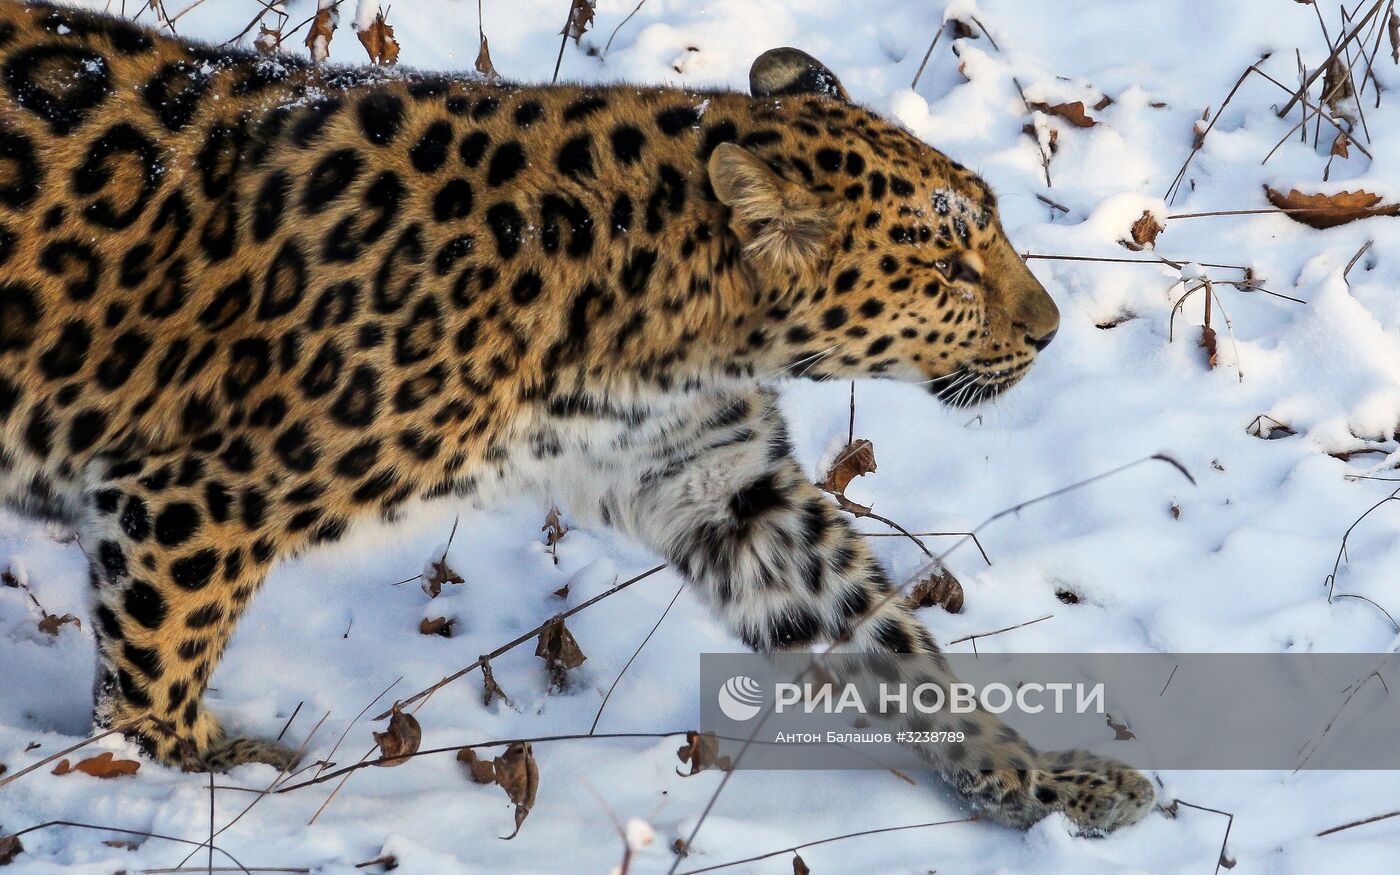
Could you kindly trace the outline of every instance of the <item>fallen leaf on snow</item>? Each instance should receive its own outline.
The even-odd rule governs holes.
[[[0,866],[9,865],[14,859],[17,856],[25,850],[18,837],[14,836],[5,836],[0,838]]]
[[[319,5],[304,43],[316,63],[323,63],[329,58],[329,46],[339,22],[338,5]]]
[[[81,761],[74,765],[70,765],[68,759],[63,759],[53,771],[53,775],[65,775],[75,771],[84,773],[97,778],[106,779],[136,774],[140,767],[140,763],[136,761],[115,759],[113,753],[105,752],[99,755]]]
[[[732,762],[730,757],[718,755],[718,741],[713,732],[701,733],[688,730],[686,743],[676,751],[681,762],[690,764],[690,771],[686,774],[677,769],[677,774],[685,777],[692,776],[702,771],[716,768],[726,771],[732,770]]]
[[[512,802],[516,804],[515,817],[515,830],[506,839],[514,838],[534,805],[539,783],[539,769],[529,742],[515,742],[510,745],[505,754],[495,759],[493,765],[496,783],[504,789]]]
[[[1304,194],[1294,189],[1285,194],[1265,185],[1266,196],[1271,204],[1283,211],[1292,219],[1315,228],[1324,229],[1348,223],[1354,220],[1376,216],[1400,216],[1400,204],[1381,204],[1381,196],[1361,190],[1350,192],[1340,192],[1334,195]]]
[[[62,626],[72,623],[81,629],[81,620],[70,613],[66,613],[61,616],[45,613],[44,617],[38,623],[39,630],[53,636],[57,636]]]
[[[1067,103],[1049,104],[1042,102],[1028,102],[1029,109],[1035,110],[1064,119],[1076,127],[1085,128],[1094,126],[1099,123],[1087,114],[1085,106],[1081,100]]]
[[[418,751],[421,745],[422,733],[421,726],[414,716],[402,711],[397,703],[392,710],[387,730],[383,732],[374,732],[373,737],[379,748],[381,759],[373,764],[377,766],[392,767],[405,763],[410,756]]]
[[[420,623],[419,630],[422,635],[435,635],[447,638],[452,638],[452,627],[454,620],[442,617],[424,618]]]
[[[545,625],[539,634],[535,655],[545,660],[548,669],[551,675],[553,688],[563,690],[567,684],[565,672],[582,664],[586,658],[570,631],[566,627],[562,618],[556,618]]]
[[[423,580],[423,591],[431,598],[436,598],[441,594],[444,584],[464,584],[465,580],[446,563],[445,553],[440,559],[431,563],[428,571]]]
[[[916,584],[911,590],[906,600],[907,607],[914,609],[938,606],[950,613],[956,614],[961,612],[964,606],[964,592],[960,583],[947,569],[940,566],[927,577]]]
[[[1133,251],[1155,248],[1155,241],[1159,234],[1166,229],[1149,210],[1144,210],[1140,218],[1135,221],[1130,229],[1130,240],[1121,240],[1122,245]]]
[[[496,779],[493,761],[485,760],[478,757],[472,748],[464,748],[457,753],[457,760],[468,769],[471,780],[479,784],[493,784]]]

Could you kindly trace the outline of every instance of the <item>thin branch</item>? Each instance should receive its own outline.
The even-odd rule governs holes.
[[[51,820],[16,831],[8,835],[9,838],[17,838],[23,835],[53,827],[65,827],[115,833],[192,845],[201,846],[201,843],[188,839],[144,831],[66,820]],[[232,871],[247,873],[253,872],[228,852],[221,848],[215,848],[238,867]]]
[[[989,632],[969,635],[948,642],[948,646],[970,641],[974,642],[979,639],[989,637],[1013,630],[1036,624],[1053,618],[1054,614],[1047,614],[1040,617]]]
[[[622,678],[660,626],[688,584],[683,582],[651,629],[643,639],[610,686],[601,703],[589,730],[589,735],[593,735],[609,700]]]
[[[1220,867],[1225,864],[1227,843],[1233,824],[1234,814],[1227,812],[1190,803],[1176,798],[1172,805],[1180,805],[1207,812],[1213,813],[1227,817],[1227,824],[1216,866],[1214,871],[1215,875],[1219,875]],[[1229,868],[1234,868],[1232,863]]]
[[[546,626],[555,621],[566,619],[589,607],[666,568],[666,564],[661,564],[627,580],[572,608],[554,616],[508,643],[485,655],[458,671],[443,678],[434,684],[395,704],[401,708],[413,703],[457,680],[489,661],[514,648],[535,638]],[[392,710],[372,719],[379,720],[389,717]]]
[[[605,59],[609,51],[613,41],[617,34],[625,24],[626,25],[640,10],[647,0],[640,0],[633,9],[616,27],[610,36],[601,54],[600,58]]]
[[[946,22],[940,19],[934,36],[922,60],[910,85],[910,90],[915,90],[927,63],[940,39],[942,34],[946,27]]]
[[[801,844],[751,857],[696,869],[686,870],[675,875],[698,875],[762,860],[816,846],[866,836],[963,823],[972,823],[980,819],[979,814],[964,818],[866,830],[835,836]]]
[[[1357,25],[1342,39],[1323,63],[1315,68],[1313,73],[1309,75],[1300,88],[1295,91],[1290,99],[1277,113],[1278,117],[1282,118],[1286,117],[1300,100],[1305,100],[1306,93],[1312,84],[1340,54],[1345,47],[1356,37],[1361,30],[1377,13],[1387,0],[1378,0]]]

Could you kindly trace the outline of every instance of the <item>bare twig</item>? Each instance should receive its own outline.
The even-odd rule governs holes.
[[[609,51],[613,41],[617,34],[640,10],[647,0],[640,0],[637,4],[619,24],[615,28],[608,40],[601,54],[601,58],[605,59]]]
[[[939,41],[947,23],[941,18],[940,18],[933,38],[922,60],[910,85],[910,90],[915,90],[927,63],[934,49]]]
[[[965,642],[973,642],[975,647],[976,640],[981,639],[1042,622],[1053,618],[1054,614],[1047,614],[1040,617],[992,631],[965,636],[948,642],[949,646]]]
[[[654,567],[607,590],[575,607],[554,616],[508,643],[479,658],[474,662],[458,671],[444,677],[434,684],[396,703],[401,708],[413,703],[433,693],[478,668],[484,663],[514,648],[535,638],[546,626],[555,621],[566,619],[589,607],[662,570],[668,566],[664,564]],[[372,719],[379,720],[389,717],[392,712],[386,712]]]
[[[859,837],[962,823],[970,823],[978,820],[979,816],[975,815],[965,818],[874,829],[838,835],[797,845],[742,859],[696,869],[686,870],[675,875],[698,875],[758,861],[785,854],[795,853],[803,849]]]
[[[10,833],[7,837],[16,837],[54,827],[65,827],[115,833],[191,845],[202,846],[202,843],[193,840],[146,831],[129,829],[69,820],[51,820]],[[215,849],[235,864],[238,868],[231,870],[251,874],[251,870],[222,848]]]
[[[601,703],[589,730],[589,735],[593,735],[601,718],[603,712],[612,694],[631,665],[655,633],[688,584],[684,581],[674,595],[656,622],[638,646],[610,686]]]
[[[1179,805],[1220,815],[1227,817],[1227,824],[1215,870],[1215,875],[1219,875],[1219,870],[1226,860],[1226,850],[1229,836],[1233,823],[1234,814],[1216,809],[1193,804],[1179,799],[1173,800],[1173,805]],[[1232,862],[1228,868],[1234,867]]]
[[[1347,45],[1359,34],[1361,30],[1379,11],[1387,0],[1377,0],[1366,14],[1348,34],[1342,38],[1325,61],[1316,67],[1286,104],[1278,110],[1277,115],[1281,118],[1286,117],[1300,100],[1304,100],[1307,91],[1313,83],[1340,54]]]

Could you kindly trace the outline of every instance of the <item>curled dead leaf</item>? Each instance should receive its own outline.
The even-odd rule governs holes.
[[[431,598],[435,598],[440,595],[445,584],[465,584],[464,578],[446,563],[445,553],[440,559],[430,563],[428,572],[424,575],[422,589]]]
[[[322,0],[312,22],[304,43],[315,63],[323,63],[329,58],[329,46],[339,22],[338,6],[333,3],[327,3]]]
[[[81,630],[81,620],[70,613],[66,613],[61,616],[46,613],[38,624],[39,630],[51,636],[57,636],[62,626],[69,624],[74,624]]]
[[[373,737],[380,750],[380,760],[372,763],[377,766],[390,767],[400,765],[420,749],[422,737],[421,726],[414,716],[401,710],[399,705],[395,704],[392,710],[387,730],[383,732],[374,732]]]
[[[686,743],[677,750],[678,760],[691,766],[688,774],[677,769],[677,774],[685,777],[692,776],[702,771],[717,768],[724,771],[732,771],[732,762],[730,757],[718,755],[718,740],[712,732],[701,733],[689,730],[686,735]]]
[[[383,12],[379,11],[369,26],[359,31],[357,37],[365,48],[372,62],[382,66],[390,66],[397,62],[399,54],[399,46],[395,39],[393,27],[387,24]]]
[[[539,783],[539,769],[529,742],[513,742],[503,755],[494,759],[493,766],[495,783],[503,788],[515,806],[515,830],[506,839],[514,838],[534,805]]]
[[[1136,739],[1136,737],[1125,723],[1117,723],[1113,721],[1111,714],[1106,714],[1106,722],[1108,727],[1112,728],[1115,732],[1115,741],[1123,741]]]
[[[1028,102],[1028,108],[1064,119],[1076,127],[1087,128],[1095,126],[1098,122],[1087,114],[1085,106],[1081,100],[1067,103],[1050,104],[1043,102]]]
[[[280,49],[283,37],[280,30],[267,27],[266,25],[259,25],[259,34],[253,41],[256,49],[263,55],[270,56],[277,54]]]
[[[0,837],[0,866],[9,865],[18,855],[24,851],[24,847],[17,836],[10,835]]]
[[[1058,153],[1058,131],[1051,126],[1048,131],[1047,143],[1049,151],[1052,156]],[[1031,123],[1027,123],[1023,127],[1022,131],[1033,139],[1039,144],[1039,135],[1035,124]]]
[[[457,753],[457,761],[467,768],[472,781],[479,784],[493,784],[496,780],[494,762],[481,759],[472,748],[464,748]]]
[[[51,774],[64,775],[77,771],[101,779],[107,779],[137,774],[141,764],[133,760],[116,759],[110,751],[84,760],[72,766],[67,759],[61,760]]]
[[[866,439],[856,439],[840,452],[833,461],[823,480],[819,485],[821,489],[844,499],[844,492],[851,480],[858,476],[877,471],[873,443]],[[852,506],[868,513],[870,508],[851,502]]]
[[[1217,336],[1215,330],[1209,326],[1202,326],[1202,333],[1199,345],[1206,353],[1207,363],[1208,367],[1213,369],[1218,366],[1218,357]]]
[[[558,564],[557,544],[567,535],[570,530],[562,521],[558,507],[552,507],[547,515],[545,523],[540,530],[545,533],[545,543],[550,549],[555,564]]]
[[[481,670],[483,678],[483,706],[489,706],[495,697],[499,697],[506,705],[510,705],[510,700],[496,680],[489,661],[481,658]]]
[[[1400,204],[1381,204],[1381,196],[1364,191],[1342,192],[1333,195],[1315,194],[1304,194],[1294,189],[1285,194],[1265,185],[1266,196],[1271,203],[1294,220],[1312,227],[1322,229],[1334,227],[1359,219],[1377,216],[1400,216]]]
[[[452,638],[452,626],[455,620],[444,617],[424,618],[420,623],[419,630],[422,635],[435,635],[447,638]]]
[[[490,55],[488,40],[483,31],[480,35],[480,46],[478,55],[475,61],[475,69],[485,77],[489,79],[499,79],[500,75],[495,68]]]
[[[915,584],[906,599],[906,603],[910,609],[916,609],[937,606],[953,614],[960,613],[965,605],[964,592],[960,583],[946,568],[939,566],[927,577]]]
[[[1400,64],[1400,13],[1392,11],[1388,19],[1387,30],[1390,44],[1392,48],[1392,56],[1393,62]]]
[[[586,33],[593,21],[595,0],[571,0],[571,5],[566,25],[560,33],[574,40],[577,45],[582,36]]]
[[[1144,210],[1141,216],[1133,224],[1130,229],[1130,239],[1119,241],[1127,248],[1133,251],[1138,251],[1155,248],[1155,241],[1160,233],[1166,229],[1149,210]]]
[[[587,658],[566,626],[563,619],[556,617],[544,626],[539,635],[535,655],[545,660],[547,668],[552,678],[551,684],[554,689],[561,690],[567,686],[566,670],[579,667]]]
[[[811,870],[799,854],[795,854],[792,861],[793,875],[811,875]]]

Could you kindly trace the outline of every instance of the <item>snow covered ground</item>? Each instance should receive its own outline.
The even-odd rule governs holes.
[[[1354,532],[1336,590],[1372,599],[1328,600],[1325,582],[1348,524],[1400,484],[1347,475],[1400,476],[1400,219],[1372,218],[1321,231],[1276,214],[1167,220],[1154,253],[1181,263],[1249,266],[1261,292],[1218,284],[1245,279],[1240,269],[1044,260],[1030,262],[1064,313],[1059,337],[1021,387],[977,414],[937,408],[922,391],[894,384],[860,383],[855,434],[874,441],[880,470],[853,485],[850,496],[914,531],[961,531],[1010,504],[1164,449],[1196,475],[1194,489],[1165,465],[1147,465],[996,522],[981,534],[993,565],[965,545],[948,558],[967,590],[964,613],[923,612],[941,641],[1053,614],[1052,619],[979,641],[982,651],[1386,651],[1396,648],[1400,595],[1400,503],[1378,509]],[[1326,193],[1360,189],[1400,200],[1400,74],[1383,35],[1363,104],[1367,132],[1325,171],[1333,138],[1324,122],[1318,148],[1294,135],[1261,163],[1301,116],[1276,117],[1287,93],[1258,76],[1246,81],[1203,142],[1170,209],[1161,200],[1192,147],[1194,123],[1219,105],[1249,63],[1291,86],[1329,54],[1314,7],[1280,0],[1074,2],[835,0],[648,0],[601,53],[634,0],[599,0],[593,31],[563,52],[562,78],[744,87],[751,59],[772,45],[802,46],[837,71],[853,95],[983,174],[1000,194],[1004,224],[1023,253],[1150,259],[1118,245],[1138,216],[1267,207],[1262,186]],[[441,504],[415,510],[396,526],[365,525],[336,546],[276,570],[243,623],[213,684],[212,704],[232,726],[274,736],[301,702],[288,736],[298,741],[328,712],[308,756],[325,757],[359,711],[399,677],[386,701],[426,685],[658,560],[604,531],[570,530],[552,560],[540,534],[545,508],[512,505],[486,514]],[[264,799],[217,840],[244,865],[341,874],[385,853],[409,873],[607,873],[623,859],[615,820],[651,823],[656,838],[631,860],[632,874],[665,872],[722,775],[677,776],[679,737],[539,742],[539,799],[518,837],[504,792],[469,782],[451,754],[356,773],[315,819],[336,782]],[[958,824],[852,839],[802,851],[813,873],[1209,873],[1216,869],[1227,818],[1185,806],[1103,840],[1075,839],[1058,815],[1023,834],[986,824]],[[1400,780],[1392,773],[1161,773],[1162,797],[1234,813],[1226,852],[1235,874],[1395,871],[1400,817],[1318,838],[1325,827],[1400,808]],[[419,712],[426,748],[483,740],[587,732],[608,688],[676,593],[680,579],[663,571],[577,615],[568,624],[588,658],[566,694],[554,694],[530,644],[496,659],[493,672],[512,704],[483,707],[479,674],[442,689]],[[888,773],[743,773],[734,775],[680,869],[700,868],[850,832],[965,816],[931,779],[913,786]],[[93,656],[87,625],[40,632],[41,613],[22,589],[0,588],[0,760],[13,772],[86,736]],[[56,818],[202,840],[210,828],[208,779],[144,764],[136,776],[106,780],[38,771],[0,789],[0,834]],[[602,733],[682,731],[697,722],[698,653],[741,649],[685,592],[612,694],[597,726]],[[0,515],[0,557],[51,614],[85,616],[85,559],[66,533]],[[116,833],[65,828],[26,834],[14,872],[111,873],[177,865],[191,847],[148,838],[135,851],[103,844]],[[483,24],[496,68],[511,79],[549,80],[567,7],[563,0],[483,0]],[[404,0],[389,11],[404,65],[463,71],[477,58],[477,5],[466,0]],[[800,455],[812,468],[846,438],[848,386],[802,384],[783,391]],[[177,20],[180,33],[222,42],[257,14],[255,0],[212,0]],[[431,601],[415,583],[394,587],[438,554],[460,512],[447,562],[466,579]],[[1171,326],[1173,304],[1201,275],[1216,283],[1217,366],[1200,346],[1203,293],[1191,295]],[[1016,82],[1030,102],[1094,104],[1092,128],[1028,112]],[[941,20],[975,18],[991,36],[942,35],[915,90],[909,85]],[[913,573],[923,555],[902,537],[871,542],[897,575]],[[348,11],[329,49],[332,62],[361,62]],[[215,824],[230,822],[255,797],[227,788],[215,793]],[[370,722],[356,722],[334,759],[349,763],[370,747]],[[219,779],[221,786],[265,787],[273,770],[247,766]],[[734,873],[791,873],[790,854],[726,870]],[[1297,432],[1272,441],[1249,434],[1261,413]],[[453,638],[420,635],[421,619],[451,617]],[[314,14],[314,0],[291,0],[291,23]],[[1350,28],[1321,4],[1330,38]],[[1041,149],[1057,131],[1047,188]],[[133,751],[112,738],[83,753]]]

